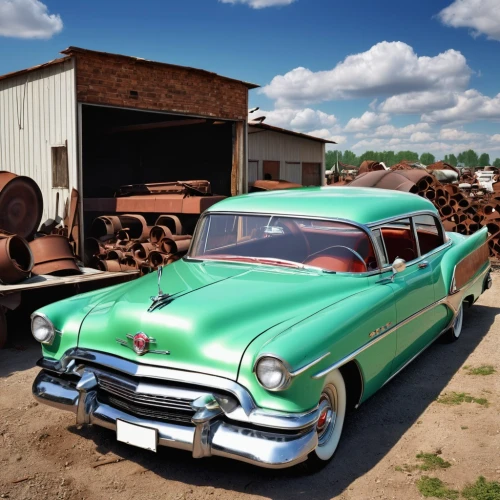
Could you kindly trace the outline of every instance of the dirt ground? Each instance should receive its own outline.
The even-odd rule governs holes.
[[[187,452],[163,449],[156,454],[115,442],[113,432],[98,428],[77,428],[74,424],[74,415],[37,404],[31,396],[31,384],[38,370],[34,365],[40,354],[39,347],[25,331],[19,332],[13,347],[0,352],[0,498],[23,499],[196,499],[232,499],[269,498],[278,500],[301,499],[422,499],[415,483],[422,474],[440,478],[452,488],[459,489],[483,475],[489,480],[500,481],[500,316],[500,272],[494,274],[494,287],[484,294],[475,306],[465,312],[464,327],[460,340],[453,344],[435,343],[396,378],[355,412],[346,423],[343,438],[333,461],[321,472],[312,476],[303,476],[298,470],[271,471],[215,457],[195,461]],[[415,457],[418,452],[437,453],[452,464],[449,468],[436,471],[404,471],[404,464],[413,465],[419,463]],[[474,397],[488,399],[489,406],[465,402],[456,406],[437,403],[438,396],[452,391],[469,393]],[[486,376],[468,374],[464,366],[477,367],[484,364],[493,365],[497,372]]]

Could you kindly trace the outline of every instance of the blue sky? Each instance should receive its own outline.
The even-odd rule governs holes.
[[[489,153],[492,159],[500,156],[500,2],[496,0],[423,0],[419,2],[351,0],[347,3],[328,0],[144,0],[139,3],[131,1],[0,0],[0,74],[35,65],[57,57],[60,50],[72,45],[207,69],[228,76],[260,84],[263,88],[250,92],[250,106],[260,106],[259,114],[268,116],[265,122],[339,141],[339,149],[352,149],[359,154],[366,150],[403,149],[432,152],[438,158],[470,148]]]

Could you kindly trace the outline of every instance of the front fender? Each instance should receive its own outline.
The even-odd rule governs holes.
[[[356,358],[362,373],[365,393],[372,394],[389,376],[396,349],[396,336],[392,333],[376,343],[376,337],[396,322],[396,312],[392,290],[389,286],[376,283],[381,279],[380,275],[369,277],[370,285],[367,289],[329,306],[313,315],[285,329],[277,335],[261,336],[249,346],[242,359],[238,381],[250,390],[258,407],[293,412],[307,411],[318,403],[326,375],[316,379],[313,376],[344,359],[366,344],[374,343]],[[293,373],[328,353],[321,361],[294,377],[290,385],[286,390],[277,392],[269,391],[260,386],[253,371],[255,362],[260,355],[265,353],[274,355],[284,360]],[[378,334],[373,333],[380,329]]]
[[[42,352],[44,357],[51,359],[59,360],[66,351],[71,348],[77,347],[78,343],[78,337],[81,325],[86,316],[107,296],[114,291],[118,292],[123,287],[129,284],[125,283],[74,296],[48,305],[34,312],[34,314],[39,312],[45,314],[51,321],[58,332],[51,345],[42,344]]]

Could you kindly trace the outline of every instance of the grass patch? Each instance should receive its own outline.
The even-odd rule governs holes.
[[[444,469],[450,467],[451,463],[442,459],[441,457],[436,454],[426,453],[422,453],[417,454],[416,458],[422,461],[423,463],[417,466],[421,470],[425,471],[439,469]]]
[[[459,405],[465,402],[468,403],[476,403],[483,406],[487,406],[490,404],[486,398],[478,398],[474,397],[467,393],[463,393],[451,392],[452,393],[447,393],[437,399],[437,402],[448,405]]]
[[[461,426],[461,429],[464,430],[468,429],[468,426]]]
[[[468,375],[478,375],[485,376],[490,375],[496,372],[495,368],[491,365],[481,365],[481,366],[473,368],[472,367],[468,367]]]
[[[462,494],[467,500],[500,500],[500,483],[496,481],[488,481],[481,475],[474,484],[468,485],[463,489]]]
[[[433,497],[453,500],[458,499],[460,493],[456,490],[453,490],[447,487],[441,480],[437,478],[433,478],[423,475],[417,482],[417,487],[421,494],[426,497]]]

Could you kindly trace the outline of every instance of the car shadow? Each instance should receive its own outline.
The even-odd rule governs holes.
[[[450,380],[488,332],[500,309],[477,305],[465,312],[462,336],[458,342],[446,344],[438,340],[407,368],[350,416],[345,425],[344,434],[334,459],[321,471],[313,475],[305,475],[301,467],[281,470],[263,469],[239,462],[217,457],[196,460],[188,453],[162,447],[157,454],[136,449],[115,441],[114,432],[100,428],[86,427],[80,429],[71,426],[70,431],[83,437],[93,439],[100,453],[111,452],[122,458],[136,463],[165,479],[172,480],[195,486],[209,486],[269,497],[276,500],[309,499],[327,500],[344,492],[352,482],[372,469],[393,447],[444,389]]]

